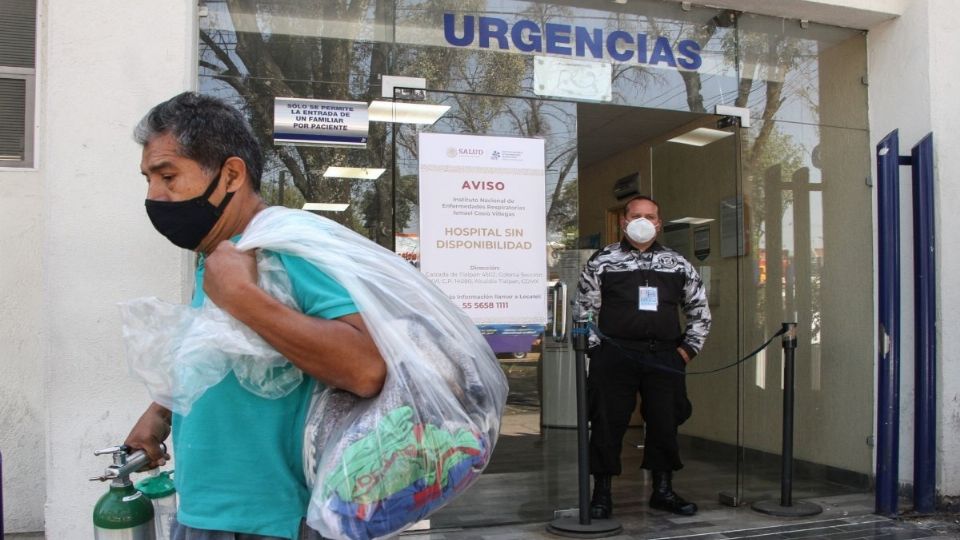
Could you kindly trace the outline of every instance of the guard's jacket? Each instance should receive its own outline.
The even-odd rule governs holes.
[[[678,253],[655,242],[645,252],[640,252],[624,238],[621,242],[611,244],[597,251],[588,261],[581,274],[578,286],[577,321],[595,323],[601,334],[610,338],[641,342],[673,343],[684,348],[691,359],[700,352],[708,334],[711,322],[711,316],[702,279],[690,263]],[[655,287],[657,292],[656,311],[639,310],[641,287]],[[591,330],[589,339],[591,348],[600,343],[599,336]],[[682,334],[678,306],[683,311],[686,321]]]

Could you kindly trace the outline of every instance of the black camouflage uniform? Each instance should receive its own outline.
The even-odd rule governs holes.
[[[711,316],[702,280],[691,264],[678,253],[655,242],[643,253],[624,239],[596,252],[589,260],[580,276],[577,320],[595,322],[603,339],[591,330],[590,339],[588,393],[591,428],[590,447],[590,470],[593,475],[619,475],[622,471],[620,457],[623,439],[639,390],[646,435],[642,468],[654,471],[673,471],[681,468],[676,428],[690,416],[692,409],[686,395],[684,375],[650,366],[655,364],[682,371],[686,366],[676,347],[682,347],[691,359],[702,349],[711,325]],[[658,300],[655,312],[640,310],[640,287],[656,287]],[[681,309],[687,321],[682,332],[679,313]]]

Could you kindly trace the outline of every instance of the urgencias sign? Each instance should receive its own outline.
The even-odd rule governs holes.
[[[696,71],[702,66],[701,45],[694,40],[684,39],[674,43],[665,36],[648,36],[647,34],[555,23],[541,24],[532,20],[521,19],[511,22],[498,17],[465,15],[459,19],[454,13],[444,13],[444,37],[448,44],[457,47],[468,47],[535,54],[547,54],[615,61],[619,63],[634,63],[652,66]]]

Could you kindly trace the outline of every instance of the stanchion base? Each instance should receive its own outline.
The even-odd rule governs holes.
[[[580,523],[579,518],[573,517],[569,518],[563,518],[554,520],[547,524],[546,531],[559,536],[578,538],[601,538],[616,535],[622,531],[622,527],[619,522],[611,519],[592,519],[590,524],[585,525]]]
[[[822,507],[816,504],[802,501],[793,501],[792,506],[782,506],[779,500],[756,501],[750,506],[753,510],[770,515],[782,517],[802,517],[815,515],[819,514],[823,511]]]

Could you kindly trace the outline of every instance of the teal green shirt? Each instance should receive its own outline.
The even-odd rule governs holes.
[[[306,413],[317,381],[305,375],[304,380],[293,392],[280,399],[266,399],[244,390],[232,372],[224,380],[207,390],[193,405],[187,416],[173,414],[173,439],[176,466],[175,481],[179,499],[178,522],[191,527],[296,539],[310,496],[303,476],[302,451]],[[358,311],[346,290],[324,273],[303,259],[287,255],[278,255],[290,278],[295,298],[304,314],[332,320]],[[200,307],[205,297],[203,286],[204,261],[201,257],[196,274],[196,287],[191,306]]]

